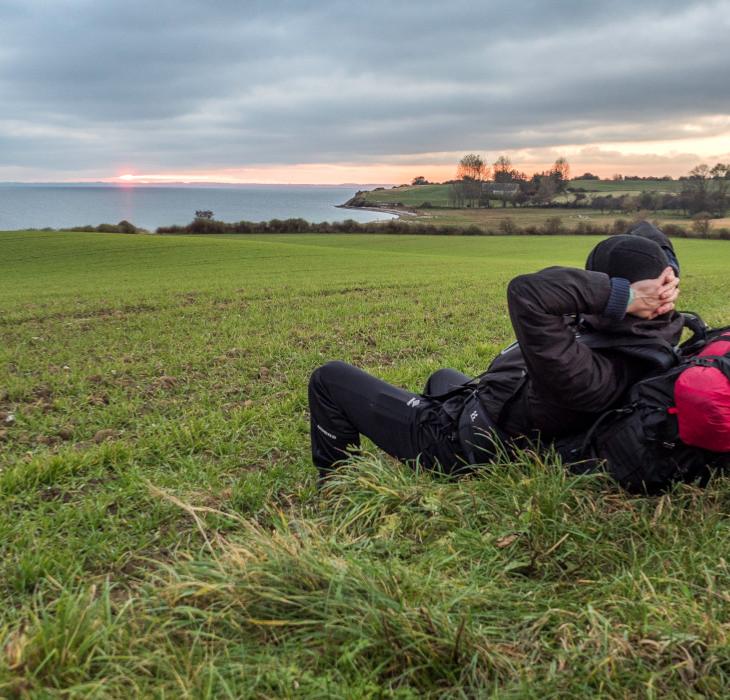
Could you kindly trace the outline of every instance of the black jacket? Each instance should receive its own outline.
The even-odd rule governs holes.
[[[551,267],[536,273],[523,275],[512,280],[508,288],[509,313],[518,343],[497,357],[482,380],[479,397],[488,414],[509,437],[526,436],[548,440],[585,429],[603,412],[620,404],[630,387],[654,368],[651,363],[613,349],[594,350],[576,339],[575,319],[582,317],[586,325],[605,334],[613,334],[622,338],[656,338],[674,345],[679,341],[683,325],[682,317],[674,312],[650,321],[627,315],[620,321],[606,319],[603,314],[609,305],[612,292],[611,280],[603,273],[564,267]]]

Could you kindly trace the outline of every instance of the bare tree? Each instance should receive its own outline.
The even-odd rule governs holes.
[[[489,168],[485,163],[481,156],[471,153],[462,157],[457,168],[457,179],[460,182],[454,186],[461,189],[462,193],[462,197],[467,206],[475,207],[480,206],[483,201],[483,183],[489,176]]]
[[[563,157],[559,157],[555,162],[549,174],[555,181],[558,191],[563,191],[566,187],[570,177],[570,168],[567,159]]]
[[[723,179],[730,180],[730,164],[724,164],[719,162],[711,169],[710,173],[713,178]]]
[[[500,155],[494,163],[493,166],[494,182],[510,182],[513,178],[513,172],[511,160],[506,156]]]
[[[470,153],[461,158],[458,165],[457,172],[457,179],[466,180],[471,180],[480,182],[489,178],[489,168],[481,157],[475,153]]]
[[[567,181],[570,177],[570,167],[568,162],[565,157],[559,157],[555,162],[553,168],[553,172],[559,174],[563,180]]]

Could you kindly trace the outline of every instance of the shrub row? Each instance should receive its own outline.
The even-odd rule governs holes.
[[[68,228],[63,228],[59,230],[63,231],[88,232],[113,233],[117,233],[134,234],[142,232],[144,230],[135,226],[128,221],[123,220],[116,224],[111,224],[103,223],[97,226],[89,225],[79,226]]]
[[[587,221],[580,221],[576,224],[567,224],[559,217],[550,217],[540,224],[520,225],[509,217],[499,222],[497,229],[484,229],[472,224],[468,227],[439,225],[401,219],[395,219],[385,222],[360,223],[350,219],[340,222],[311,223],[301,218],[255,222],[243,221],[232,223],[206,219],[197,219],[185,226],[158,227],[157,234],[231,234],[302,233],[345,233],[435,235],[469,235],[473,236],[494,235],[610,235],[623,233],[631,226],[632,220],[617,219],[611,224],[599,224]],[[670,237],[730,239],[730,229],[724,228],[710,230],[703,234],[672,223],[661,226]]]
[[[376,222],[360,223],[350,219],[340,222],[330,222],[312,223],[300,218],[282,220],[278,219],[262,222],[254,222],[244,221],[229,223],[215,220],[197,219],[185,226],[158,227],[157,234],[237,234],[256,233],[260,234],[271,233],[346,233],[444,235],[487,235],[491,233],[474,225],[467,227],[459,227],[429,224],[396,219],[385,222]]]

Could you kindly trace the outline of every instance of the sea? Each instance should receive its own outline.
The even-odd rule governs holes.
[[[364,222],[393,218],[389,213],[337,208],[361,189],[372,189],[375,185],[320,186],[298,185],[201,185],[81,184],[32,184],[0,183],[0,230],[59,228],[129,221],[136,226],[153,231],[159,226],[184,225],[193,220],[196,210],[212,210],[215,219],[228,222],[246,221],[264,221],[272,219],[301,218],[313,223],[342,221],[348,219]]]

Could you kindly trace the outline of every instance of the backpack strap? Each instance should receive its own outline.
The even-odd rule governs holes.
[[[465,395],[472,391],[476,388],[478,379],[480,379],[481,375],[479,377],[475,377],[464,383],[456,386],[448,391],[440,393],[422,393],[421,396],[427,399],[434,399],[444,401],[450,398],[461,395]]]
[[[690,357],[698,352],[709,343],[719,340],[730,340],[730,326],[725,326],[718,328],[710,328],[700,320],[704,327],[698,331],[695,331],[693,326],[686,323],[685,326],[694,331],[692,336],[684,342],[680,344],[679,351],[683,358]]]
[[[713,367],[719,370],[730,380],[730,356],[726,355],[704,355],[690,359],[689,364],[693,366],[709,367]]]
[[[694,335],[683,344],[694,342],[698,340],[706,338],[709,327],[701,317],[699,314],[691,311],[680,312],[684,322],[684,327],[688,328]]]
[[[730,326],[726,326],[718,329],[712,329],[708,331],[708,335],[707,344],[721,340],[730,341]]]

